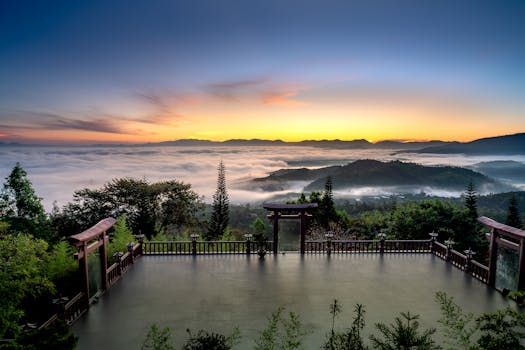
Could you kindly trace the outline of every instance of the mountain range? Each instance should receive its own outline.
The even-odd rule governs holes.
[[[398,161],[383,162],[375,160],[366,159],[357,161],[341,166],[332,166],[316,169],[301,168],[295,169],[283,169],[273,172],[267,177],[253,179],[243,185],[254,187],[262,191],[280,191],[289,189],[293,183],[304,183],[304,191],[323,190],[328,176],[332,178],[332,189],[337,190],[373,186],[433,187],[446,190],[463,191],[471,180],[477,188],[482,188],[488,191],[510,190],[512,188],[478,172],[465,168],[446,166],[426,166]]]
[[[0,146],[23,147],[49,146],[100,147],[146,147],[169,146],[201,147],[220,146],[240,147],[251,146],[262,146],[266,147],[279,146],[304,146],[335,149],[388,149],[393,150],[397,153],[425,153],[448,154],[458,153],[467,154],[505,154],[510,155],[525,154],[525,132],[517,134],[478,139],[470,142],[450,142],[435,140],[431,141],[407,142],[392,140],[388,140],[372,143],[364,139],[350,140],[307,140],[292,142],[288,142],[280,140],[249,139],[234,139],[223,141],[215,141],[195,139],[184,139],[152,143],[130,144],[94,144],[90,145],[76,144],[34,144],[6,143],[0,142]]]

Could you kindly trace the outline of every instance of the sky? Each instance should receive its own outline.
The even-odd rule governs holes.
[[[525,1],[407,0],[320,0],[234,1],[230,0],[82,1],[5,1],[0,2],[0,142],[46,143],[138,143],[193,138],[220,141],[235,138],[279,139],[293,141],[308,139],[427,140],[437,139],[467,141],[483,137],[525,132]]]

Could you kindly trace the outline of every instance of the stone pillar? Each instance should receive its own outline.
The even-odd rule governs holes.
[[[300,252],[301,254],[305,254],[305,239],[307,226],[306,221],[306,215],[305,211],[301,211],[300,216]]]
[[[273,218],[273,253],[276,254],[278,253],[278,243],[279,237],[278,239],[279,225],[279,213],[276,211],[274,211]]]
[[[518,279],[518,290],[523,291],[525,291],[525,239],[522,238],[520,241],[519,254],[519,260]]]
[[[108,279],[107,276],[107,261],[106,240],[106,232],[103,232],[100,237],[101,241],[102,239],[102,244],[99,248],[99,258],[100,262],[101,278],[101,287],[104,291],[108,289],[109,285]]]
[[[498,245],[496,240],[497,236],[497,232],[493,229],[491,231],[490,243],[489,254],[489,265],[488,280],[487,284],[492,287],[495,287],[496,276],[497,256]]]

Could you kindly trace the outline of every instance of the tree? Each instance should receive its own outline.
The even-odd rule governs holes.
[[[467,213],[468,217],[475,222],[478,217],[477,206],[477,193],[476,193],[474,184],[471,180],[467,187],[466,193],[464,194],[465,206]]]
[[[298,315],[292,312],[288,312],[288,318],[283,316],[285,309],[282,306],[272,313],[268,321],[267,327],[259,333],[259,337],[255,339],[254,350],[283,350],[300,349],[302,346],[303,339],[309,332],[300,320]]]
[[[54,291],[54,285],[46,276],[45,271],[48,258],[47,251],[48,246],[46,242],[40,239],[36,239],[32,236],[23,234],[9,235],[0,240],[0,301],[0,339],[12,337],[20,331],[19,324],[23,317],[30,311],[34,311],[38,301],[43,295],[48,295]]]
[[[107,254],[108,258],[111,258],[114,253],[119,252],[127,252],[127,244],[134,241],[134,237],[130,229],[127,224],[126,215],[122,214],[117,220],[113,227],[114,228],[114,232],[108,245]]]
[[[134,234],[144,234],[149,239],[160,231],[169,231],[177,232],[189,227],[199,227],[202,221],[200,215],[203,211],[203,204],[200,197],[192,190],[190,185],[174,180],[154,183],[150,183],[144,179],[122,178],[113,180],[99,189],[82,189],[75,192],[73,202],[68,204],[61,210],[53,210],[52,220],[62,236],[71,235],[72,232],[81,232],[107,217],[118,217],[122,214],[126,214],[127,221]]]
[[[227,227],[229,222],[229,200],[226,188],[225,175],[225,169],[224,164],[221,159],[218,168],[218,173],[217,188],[213,198],[212,212],[209,230],[206,238],[209,239],[217,238],[223,234]]]
[[[512,349],[519,350],[525,349],[524,343],[525,337],[525,314],[514,310],[509,307],[494,313],[487,313],[483,314],[476,319],[477,325],[481,331],[481,335],[478,341],[478,345],[480,349],[489,350]]]
[[[474,314],[470,313],[465,313],[461,307],[455,303],[453,297],[449,297],[445,292],[437,292],[434,299],[439,303],[442,315],[442,318],[438,320],[442,327],[442,332],[444,336],[444,343],[448,345],[449,349],[456,350],[468,350],[474,348],[474,336],[480,327],[474,324]]]
[[[321,198],[319,205],[318,215],[316,219],[320,225],[326,229],[329,229],[330,222],[338,222],[339,218],[336,210],[333,198],[332,183],[332,178],[328,175],[325,185],[325,189]]]
[[[507,218],[505,223],[510,226],[517,228],[521,228],[522,226],[522,222],[519,213],[519,205],[518,200],[516,194],[513,194],[509,201],[508,213]]]
[[[374,335],[369,336],[374,348],[384,350],[410,350],[408,349],[427,350],[440,349],[440,347],[436,345],[432,337],[436,330],[432,328],[421,331],[419,329],[419,315],[413,315],[408,312],[401,312],[401,317],[396,317],[393,324],[387,325],[378,322],[376,325],[377,330],[383,335],[383,339],[382,339]]]
[[[11,231],[15,233],[22,232],[28,233],[52,242],[55,238],[55,233],[51,228],[40,198],[36,195],[31,182],[27,177],[27,172],[21,167],[20,163],[16,163],[9,176],[6,177],[2,194],[0,196],[0,219],[6,221],[9,225]]]
[[[146,338],[143,343],[141,349],[144,350],[150,349],[153,350],[175,350],[172,339],[171,330],[168,326],[163,329],[160,329],[156,324],[153,324],[147,334]]]
[[[182,350],[228,350],[233,348],[239,342],[240,338],[240,334],[239,329],[235,328],[232,334],[228,336],[223,335],[218,333],[210,332],[203,330],[198,331],[195,335],[191,333],[189,329],[187,329],[190,339],[186,342],[182,348]]]
[[[334,330],[336,316],[343,310],[341,306],[335,299],[329,309],[332,316],[332,327],[328,338],[321,348],[328,350],[363,350],[367,349],[362,337],[362,332],[365,326],[365,322],[364,318],[365,310],[363,304],[356,304],[354,310],[355,315],[350,328],[343,332]]]

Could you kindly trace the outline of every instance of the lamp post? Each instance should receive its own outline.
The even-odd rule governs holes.
[[[331,255],[332,247],[332,240],[334,236],[333,232],[329,231],[329,232],[325,234],[325,236],[327,243],[327,255],[329,256]]]
[[[383,254],[385,250],[385,245],[386,235],[387,237],[386,233],[382,232],[380,232],[377,236],[380,240],[380,254]]]
[[[465,256],[466,254],[465,272],[469,273],[471,272],[472,262],[473,255],[477,254],[469,247],[469,248],[470,249],[464,250]]]
[[[437,233],[433,231],[428,235],[431,237],[430,240],[430,250],[432,254],[434,251],[434,244],[436,240],[437,236],[438,238],[438,233]]]
[[[246,254],[249,255],[251,254],[251,239],[253,236],[252,234],[248,233],[244,235],[244,237],[246,240]]]
[[[446,261],[450,261],[451,256],[451,252],[452,248],[455,243],[452,239],[449,239],[444,242],[446,245],[446,254],[445,259]]]
[[[197,234],[192,234],[190,235],[192,247],[192,255],[196,255],[197,253],[197,238],[200,236]]]

